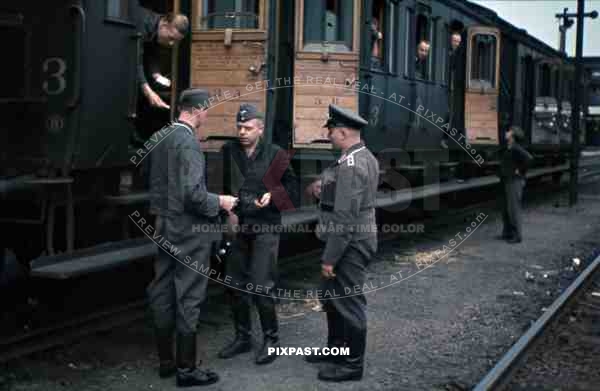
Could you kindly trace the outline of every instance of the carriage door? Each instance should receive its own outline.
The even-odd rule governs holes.
[[[208,88],[212,96],[216,97],[211,107],[202,142],[204,149],[208,151],[218,151],[227,140],[237,137],[236,116],[240,103],[251,103],[264,112],[266,108],[267,89],[271,87],[268,82],[267,63],[268,34],[267,17],[268,0],[193,0],[192,5],[192,32],[190,78],[192,87]]]
[[[137,48],[136,31],[136,2],[132,0],[107,0],[103,1],[87,1],[84,15],[85,27],[80,33],[83,37],[78,50],[82,52],[81,69],[75,80],[81,88],[81,114],[79,132],[73,159],[73,168],[83,169],[128,162],[128,145],[133,128],[132,117],[135,112]]]
[[[328,116],[328,104],[335,104],[358,112],[358,91],[361,87],[358,77],[359,67],[359,0],[296,0],[296,41],[294,71],[292,79],[294,83],[294,118],[293,145],[297,148],[330,148],[331,144],[327,138],[327,129],[322,128]]]
[[[465,127],[468,144],[498,144],[498,115],[500,34],[498,29],[485,27],[474,27],[469,29],[468,35],[467,82],[467,89],[465,95]]]

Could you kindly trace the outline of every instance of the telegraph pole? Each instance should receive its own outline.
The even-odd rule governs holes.
[[[570,169],[569,203],[571,207],[577,203],[578,168],[580,149],[579,135],[580,131],[580,116],[582,97],[584,91],[582,53],[583,49],[584,23],[584,17],[590,17],[594,20],[599,14],[595,11],[585,14],[585,7],[584,0],[577,0],[577,14],[571,14],[567,13],[567,8],[564,9],[562,14],[556,14],[556,18],[563,18],[563,24],[559,29],[561,36],[560,44],[561,50],[565,51],[566,31],[574,22],[570,19],[576,16],[577,20],[576,47],[575,64],[576,68],[575,73],[574,100],[572,106],[571,118],[572,130],[572,145]]]

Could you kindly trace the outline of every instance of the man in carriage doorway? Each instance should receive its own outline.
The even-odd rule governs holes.
[[[321,257],[322,297],[323,308],[326,313],[328,330],[327,349],[349,347],[349,356],[315,355],[305,356],[308,362],[330,361],[336,365],[320,370],[318,376],[320,380],[337,382],[362,379],[367,332],[366,299],[363,292],[356,292],[353,287],[364,286],[367,266],[377,250],[377,234],[375,212],[376,197],[379,180],[379,166],[377,160],[361,141],[361,130],[369,123],[355,113],[334,105],[329,106],[329,119],[325,125],[328,129],[328,136],[334,146],[342,150],[342,157],[324,171],[320,180],[311,185],[309,192],[315,197],[320,199],[318,233],[319,239],[326,243]]]
[[[522,229],[521,206],[523,191],[525,186],[527,169],[533,158],[520,144],[524,139],[524,133],[520,127],[512,126],[506,133],[506,146],[502,154],[500,169],[500,174],[502,189],[502,201],[503,231],[500,238],[510,243],[520,243],[522,240]]]
[[[134,143],[143,143],[155,130],[169,123],[170,115],[168,100],[171,89],[171,80],[161,73],[161,52],[163,48],[170,49],[183,39],[189,30],[189,22],[187,17],[182,14],[169,13],[161,15],[141,6],[136,2],[137,7],[136,20],[138,31],[141,35],[140,50],[137,71],[137,82],[140,95],[138,100],[136,129],[137,133],[134,137]]]
[[[446,118],[446,123],[450,124],[449,128],[456,128],[456,110],[460,110],[461,106],[456,104],[459,99],[464,99],[464,96],[458,88],[458,80],[460,75],[457,74],[462,68],[464,73],[464,66],[461,67],[461,56],[464,56],[465,52],[462,48],[462,33],[464,29],[462,22],[456,20],[451,23],[449,28],[450,32],[449,40],[450,48],[448,52],[447,72],[448,78],[447,82],[448,96],[448,112]],[[445,149],[448,148],[448,135],[442,132],[441,147]]]
[[[279,329],[276,311],[275,286],[277,278],[277,262],[282,211],[294,208],[298,186],[286,152],[263,138],[264,127],[263,116],[252,104],[242,104],[237,115],[238,139],[224,145],[223,150],[224,174],[224,192],[238,195],[240,200],[237,207],[230,214],[230,226],[236,228],[236,237],[233,241],[231,253],[226,262],[226,272],[232,279],[232,286],[240,289],[233,288],[228,291],[231,300],[235,334],[234,341],[224,347],[219,354],[219,358],[228,359],[251,350],[251,318],[250,313],[253,301],[256,306],[263,334],[263,342],[255,357],[256,364],[267,364],[272,362],[278,357],[274,354],[268,354],[269,348],[279,347]],[[241,290],[250,285],[256,288],[256,292]]]
[[[230,211],[238,201],[236,197],[211,193],[206,190],[205,159],[199,143],[201,128],[207,121],[208,91],[200,89],[187,89],[180,94],[178,120],[168,127],[157,132],[159,138],[166,134],[161,142],[157,143],[149,156],[151,160],[150,183],[150,213],[156,216],[153,237],[159,249],[155,262],[154,278],[147,290],[150,307],[153,316],[160,364],[159,375],[164,378],[175,375],[178,388],[212,384],[218,381],[218,375],[212,371],[196,367],[197,332],[201,304],[205,301],[208,282],[208,277],[200,271],[210,268],[210,257],[214,242],[220,239],[218,216],[221,210]],[[173,355],[173,335],[176,331],[176,349]]]

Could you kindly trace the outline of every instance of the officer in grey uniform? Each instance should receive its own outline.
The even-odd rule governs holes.
[[[205,106],[209,96],[205,89],[189,89],[182,92],[179,101],[179,119],[169,127],[155,133],[157,142],[150,154],[150,184],[151,196],[150,213],[156,216],[154,231],[151,236],[160,247],[155,264],[155,276],[148,288],[148,299],[154,319],[160,365],[159,375],[164,378],[177,373],[177,386],[182,387],[211,384],[218,381],[218,375],[210,370],[202,370],[196,367],[196,333],[201,303],[205,300],[208,279],[198,271],[209,266],[212,244],[221,237],[218,230],[208,233],[201,226],[207,224],[218,226],[217,218],[221,209],[229,211],[235,206],[237,198],[209,193],[206,188],[205,160],[198,140],[200,129],[207,119],[207,110],[199,106]],[[176,329],[176,360],[173,359],[173,333]]]
[[[367,266],[377,249],[377,237],[375,211],[377,190],[379,182],[379,163],[361,140],[360,131],[368,122],[351,111],[330,104],[329,111],[330,117],[325,126],[329,129],[329,138],[335,147],[341,149],[342,156],[322,173],[320,180],[312,185],[311,191],[314,196],[320,199],[320,208],[318,232],[319,238],[325,242],[325,249],[321,258],[323,283],[321,288],[323,308],[327,315],[328,333],[327,346],[330,348],[348,346],[350,351],[350,356],[313,355],[305,357],[309,362],[332,361],[338,364],[319,371],[318,379],[335,382],[362,379],[367,329],[365,309],[366,301],[364,294],[355,290],[355,286],[363,287]]]
[[[500,238],[511,243],[520,243],[522,240],[522,228],[521,207],[523,190],[526,182],[526,176],[527,169],[533,158],[519,143],[524,139],[524,134],[520,127],[513,126],[506,133],[506,141],[507,145],[502,155],[500,170],[501,183],[503,191],[502,196],[503,232]]]

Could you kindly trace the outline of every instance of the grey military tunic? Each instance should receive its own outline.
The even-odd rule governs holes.
[[[321,260],[323,264],[334,265],[335,278],[324,280],[322,286],[324,307],[326,311],[334,311],[357,329],[366,330],[365,306],[367,301],[362,293],[357,294],[354,287],[358,285],[362,288],[365,280],[366,267],[377,249],[377,238],[375,212],[377,190],[379,181],[379,166],[376,159],[362,142],[350,148],[346,154],[321,174],[322,187],[321,192],[319,221],[317,231],[318,238],[326,243]]]
[[[155,231],[151,236],[160,247],[155,264],[155,276],[148,288],[148,297],[157,327],[166,330],[171,330],[175,327],[179,333],[187,334],[195,333],[200,313],[200,305],[205,300],[208,278],[201,272],[210,266],[210,256],[213,242],[220,239],[218,228],[219,198],[217,194],[209,193],[206,188],[204,155],[191,127],[184,123],[176,123],[163,131],[149,157],[151,161],[150,172],[151,206],[150,213],[156,216]]]

